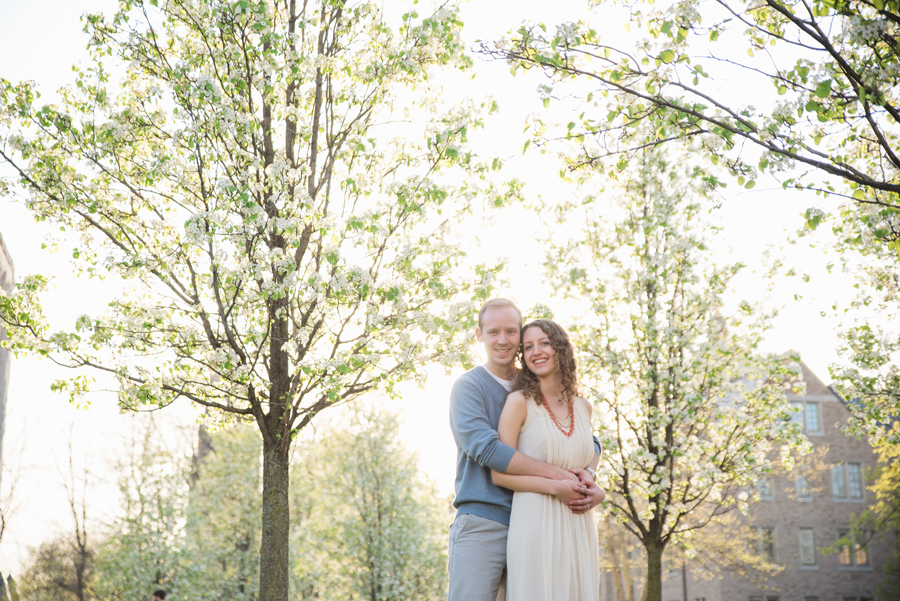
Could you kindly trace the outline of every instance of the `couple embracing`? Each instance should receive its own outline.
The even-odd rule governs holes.
[[[479,312],[476,338],[485,347],[486,363],[463,374],[452,387],[449,419],[458,450],[455,506],[458,512],[450,531],[449,564],[449,601],[589,601],[597,601],[599,593],[598,543],[592,509],[605,499],[605,492],[595,484],[595,470],[599,462],[600,444],[591,433],[591,405],[577,394],[577,378],[573,347],[565,330],[550,319],[538,319],[523,326],[521,312],[511,300],[496,298],[484,303]],[[516,359],[521,351],[521,369],[516,369]]]

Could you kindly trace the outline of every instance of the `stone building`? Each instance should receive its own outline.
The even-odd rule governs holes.
[[[3,465],[3,438],[5,430],[5,423],[8,383],[11,357],[5,349],[0,348],[0,469]],[[14,282],[14,269],[12,261],[0,234],[0,286],[7,294],[12,293]],[[5,329],[0,325],[0,341],[5,340]]]
[[[846,403],[805,366],[801,364],[806,385],[806,396],[789,395],[789,399],[799,411],[796,416],[815,448],[805,463],[785,474],[774,475],[760,483],[760,501],[751,505],[747,520],[751,529],[751,541],[760,555],[782,569],[770,577],[754,582],[735,573],[722,573],[711,579],[701,578],[689,561],[683,569],[680,561],[665,575],[662,601],[883,601],[878,594],[878,583],[883,574],[882,565],[894,547],[894,533],[880,533],[834,552],[824,552],[848,531],[852,515],[859,513],[875,500],[866,474],[876,463],[876,456],[868,443],[845,435],[840,431],[851,415]],[[684,582],[685,573],[687,577],[686,597]]]

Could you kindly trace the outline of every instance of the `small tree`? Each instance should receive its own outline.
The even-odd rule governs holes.
[[[598,538],[600,546],[600,570],[611,575],[615,595],[615,601],[639,601],[645,588],[646,559],[644,555],[643,548],[626,527],[619,523],[609,513],[605,513],[602,520],[598,521]]]
[[[108,524],[109,534],[98,549],[95,575],[91,583],[91,591],[97,598],[112,601],[123,601],[147,596],[147,592],[160,588],[168,590],[180,588],[181,567],[184,543],[184,521],[187,491],[186,461],[167,451],[158,441],[161,432],[152,419],[137,424],[116,468],[119,474],[119,488],[122,500],[120,513]]]
[[[93,478],[87,463],[76,468],[75,453],[73,443],[69,437],[66,471],[60,470],[72,520],[70,531],[58,534],[32,550],[32,556],[22,578],[23,597],[37,601],[91,601],[95,598],[90,588],[96,564],[96,530],[88,527],[87,493]]]
[[[182,562],[181,580],[184,584],[179,594],[192,599],[213,601],[218,599],[245,600],[258,600],[259,566],[256,556],[261,534],[260,529],[261,501],[259,494],[261,486],[261,443],[258,433],[251,427],[241,425],[213,434],[209,439],[210,451],[198,464],[197,477],[190,493],[186,514],[185,547]]]
[[[123,0],[114,17],[86,16],[93,64],[76,72],[75,85],[61,91],[61,106],[38,105],[34,86],[0,81],[0,157],[19,174],[17,183],[5,182],[4,190],[22,197],[35,215],[79,236],[73,259],[83,273],[121,277],[124,290],[103,315],[83,315],[71,331],[51,332],[37,301],[45,278],[26,276],[13,296],[0,295],[0,319],[8,326],[11,349],[42,353],[63,364],[116,378],[122,408],[159,407],[187,398],[224,420],[231,416],[254,421],[263,439],[260,600],[283,601],[289,593],[289,459],[292,440],[323,410],[413,375],[422,364],[439,357],[455,361],[454,336],[472,326],[468,299],[488,293],[479,276],[460,284],[451,274],[463,253],[450,243],[448,228],[475,202],[503,202],[502,192],[484,189],[483,175],[491,169],[466,149],[467,133],[480,122],[480,109],[463,103],[439,115],[431,77],[438,68],[468,66],[459,35],[461,24],[452,6],[398,15],[395,28],[375,1]],[[89,389],[91,381],[83,372],[53,386],[77,396]],[[111,72],[107,59],[127,69]],[[414,120],[396,123],[415,111]]]
[[[551,256],[548,264],[567,299],[584,301],[584,315],[574,332],[575,346],[582,351],[580,371],[596,405],[598,435],[603,445],[602,480],[609,493],[608,508],[643,544],[647,558],[647,601],[661,601],[662,557],[670,542],[689,547],[691,535],[734,507],[747,504],[745,491],[770,469],[773,451],[801,444],[802,436],[789,419],[792,411],[784,392],[798,377],[784,357],[762,356],[757,349],[765,322],[747,301],[730,311],[724,301],[729,282],[742,266],[716,267],[710,260],[705,239],[711,227],[702,218],[703,171],[675,167],[659,154],[647,152],[631,173],[615,215],[603,219],[588,208],[582,238]]]
[[[301,470],[296,470],[295,479],[304,478],[316,483],[313,489],[297,487],[297,503],[305,505],[304,513],[309,525],[302,529],[298,560],[295,566],[300,589],[310,598],[317,594],[335,600],[403,601],[444,599],[446,595],[446,525],[449,505],[442,505],[433,485],[423,480],[415,456],[405,449],[399,438],[397,417],[384,411],[368,410],[353,413],[346,427],[335,431],[304,453]]]
[[[21,580],[22,594],[25,599],[37,601],[91,601],[95,598],[89,590],[89,583],[93,573],[94,562],[93,551],[82,546],[73,535],[61,535],[39,545],[33,552]]]

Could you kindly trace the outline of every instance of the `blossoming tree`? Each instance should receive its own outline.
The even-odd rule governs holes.
[[[514,68],[541,68],[555,80],[543,89],[548,98],[554,87],[572,78],[580,79],[594,95],[607,98],[570,127],[570,135],[584,141],[582,160],[593,163],[615,155],[622,167],[647,144],[657,145],[672,140],[696,139],[698,152],[725,166],[749,188],[759,172],[788,173],[785,184],[843,196],[869,209],[873,222],[867,225],[884,242],[896,242],[900,236],[897,226],[883,232],[877,225],[894,224],[900,204],[900,159],[897,154],[897,84],[900,78],[896,40],[900,23],[897,1],[829,0],[767,0],[763,3],[729,0],[708,4],[691,0],[659,3],[637,1],[615,15],[625,18],[632,32],[627,38],[588,20],[563,24],[550,31],[544,24],[520,28],[510,39],[484,49],[513,62]],[[613,2],[589,1],[597,11],[614,10]],[[642,122],[648,135],[638,139],[630,133]],[[840,179],[848,186],[840,190],[831,185]]]
[[[748,303],[729,308],[725,300],[729,282],[742,265],[719,267],[711,262],[705,237],[710,228],[702,218],[703,172],[688,166],[682,173],[658,153],[646,152],[639,165],[631,167],[614,216],[594,214],[595,203],[586,203],[582,236],[556,252],[547,263],[567,300],[584,305],[573,338],[581,354],[579,372],[596,408],[595,427],[604,449],[600,470],[601,483],[609,492],[607,508],[645,547],[647,559],[647,601],[661,601],[662,557],[670,542],[690,550],[690,535],[736,507],[746,506],[748,493],[779,456],[805,444],[801,434],[789,418],[792,412],[784,392],[797,384],[797,376],[786,357],[764,356],[756,349],[765,321]],[[565,217],[571,221],[573,207],[565,207]]]
[[[302,531],[297,532],[295,571],[303,598],[325,598],[337,600],[376,599],[403,601],[437,601],[447,598],[447,502],[418,469],[418,458],[405,447],[401,439],[398,418],[381,407],[359,409],[360,404],[352,409],[341,424],[328,431],[328,436],[299,450],[302,458],[292,476],[294,483],[311,482],[316,483],[302,494],[293,497],[297,510],[307,521]],[[301,485],[291,489],[301,493]]]
[[[291,442],[324,409],[410,377],[425,360],[458,358],[455,334],[469,326],[468,298],[486,294],[487,270],[462,283],[452,275],[462,253],[453,246],[449,229],[471,205],[503,201],[483,177],[490,169],[466,148],[467,132],[480,123],[480,107],[459,104],[440,114],[432,76],[438,68],[469,65],[459,38],[461,23],[452,8],[392,15],[378,2],[333,0],[122,0],[114,17],[86,16],[93,62],[76,72],[74,85],[60,91],[60,105],[40,105],[33,84],[0,81],[0,156],[18,175],[2,189],[23,199],[39,220],[50,221],[79,238],[73,254],[76,268],[90,277],[111,274],[123,289],[102,314],[83,315],[71,331],[51,331],[38,300],[46,278],[27,276],[14,295],[0,297],[0,315],[10,331],[8,344],[17,351],[33,350],[80,371],[53,387],[77,396],[92,387],[88,368],[115,380],[122,408],[161,407],[184,398],[208,409],[208,415],[254,421],[263,438],[260,601],[283,600],[288,596],[289,552],[288,472]]]
[[[549,28],[545,25],[523,26],[506,41],[485,47],[485,51],[511,61],[514,69],[540,69],[551,77],[542,90],[548,102],[553,96],[583,92],[586,110],[560,136],[580,141],[582,151],[578,162],[621,170],[645,148],[680,140],[696,140],[695,153],[727,169],[742,187],[752,188],[762,172],[781,179],[783,186],[843,200],[839,202],[811,201],[805,221],[811,229],[830,219],[841,250],[862,263],[857,274],[864,290],[843,319],[841,363],[832,370],[836,385],[844,396],[861,400],[851,428],[878,444],[883,438],[896,445],[900,439],[884,431],[885,418],[900,412],[900,367],[896,360],[900,339],[897,330],[879,326],[893,322],[900,313],[896,281],[900,266],[900,96],[900,4],[895,0],[768,0],[758,3],[742,0],[646,2],[586,1],[603,16]],[[631,34],[624,38],[607,25],[616,20],[605,13],[614,11],[628,25]],[[535,132],[543,140],[557,136],[551,129]],[[640,139],[632,134],[639,124],[648,134]]]

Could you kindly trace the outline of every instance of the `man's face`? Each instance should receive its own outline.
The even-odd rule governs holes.
[[[519,345],[520,339],[520,318],[515,308],[503,306],[487,309],[482,317],[482,327],[476,329],[476,337],[479,342],[484,344],[487,357],[487,367],[498,375],[508,372],[512,368]]]

